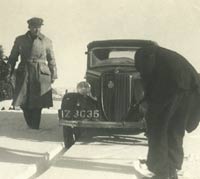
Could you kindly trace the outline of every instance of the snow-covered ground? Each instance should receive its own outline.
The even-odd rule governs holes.
[[[8,110],[11,112],[14,111],[14,112],[21,111],[20,107],[16,107],[16,108],[15,110],[9,110],[10,107],[11,109],[12,107],[12,100],[6,100],[1,102],[0,103],[0,111],[3,110],[8,111]],[[45,108],[44,107],[43,112],[48,113],[56,112],[54,111],[60,109],[61,103],[61,98],[59,98],[53,101],[53,107],[49,108],[50,109]]]
[[[180,178],[183,179],[200,179],[200,126],[193,132],[189,134],[187,132],[184,139],[184,152],[185,150],[183,168],[179,173]],[[14,119],[14,115],[15,116],[13,112],[17,112],[21,113],[21,109],[12,110],[8,110],[11,105],[11,100],[7,100],[7,101],[0,102],[0,110],[3,106],[7,112],[8,117],[5,117],[9,119],[12,118]],[[43,110],[43,114],[48,115],[52,115],[56,116],[57,111],[60,107],[61,101],[57,100],[55,101],[54,102],[54,107],[53,107],[49,109],[45,109]],[[134,150],[138,151],[138,155],[133,154],[135,159],[139,158],[144,157],[146,156],[147,146],[146,146],[140,145],[142,146],[131,146],[136,148]],[[125,148],[132,145],[133,144],[127,144],[124,140],[125,145],[124,145],[123,149],[126,150]],[[106,149],[106,147],[108,146],[104,145]],[[128,168],[131,170],[131,167]],[[119,141],[122,142],[123,144],[123,141]]]

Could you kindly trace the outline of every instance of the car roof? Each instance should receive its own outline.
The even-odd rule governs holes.
[[[155,42],[150,40],[146,40],[130,39],[118,39],[116,40],[108,40],[94,41],[89,43],[87,47],[88,49],[89,50],[90,50],[97,47],[132,47],[136,46],[137,47],[143,47],[151,45],[159,45]]]

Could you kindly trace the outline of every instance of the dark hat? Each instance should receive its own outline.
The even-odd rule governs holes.
[[[31,26],[37,27],[41,27],[42,24],[43,26],[43,19],[42,18],[34,17],[30,19],[26,22]]]

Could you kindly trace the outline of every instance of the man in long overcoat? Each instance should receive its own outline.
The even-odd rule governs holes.
[[[183,138],[186,130],[191,133],[198,125],[200,118],[200,82],[199,75],[191,64],[181,55],[173,51],[157,46],[150,46],[138,50],[135,55],[135,63],[136,69],[140,72],[145,92],[145,98],[148,105],[148,108],[146,116],[147,126],[148,143],[149,147],[147,159],[148,169],[156,175],[151,178],[158,179],[177,179],[178,177],[176,171],[181,169],[184,155],[183,150]]]
[[[43,24],[43,19],[35,17],[28,20],[28,24],[29,30],[26,34],[19,36],[15,39],[14,45],[11,51],[8,62],[11,67],[11,75],[13,71],[20,55],[20,62],[16,70],[16,82],[13,100],[13,106],[19,106],[22,108],[26,122],[29,127],[34,129],[38,129],[40,124],[41,112],[42,108],[48,108],[53,106],[51,85],[57,77],[56,65],[51,40],[45,36],[40,32]]]

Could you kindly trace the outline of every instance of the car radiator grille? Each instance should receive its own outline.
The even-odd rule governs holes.
[[[125,73],[117,73],[111,74],[104,74],[102,77],[101,83],[102,88],[101,92],[102,108],[104,112],[106,118],[110,121],[120,121],[124,119],[128,111],[130,105],[133,92],[133,86],[134,81],[132,77],[132,75]]]

